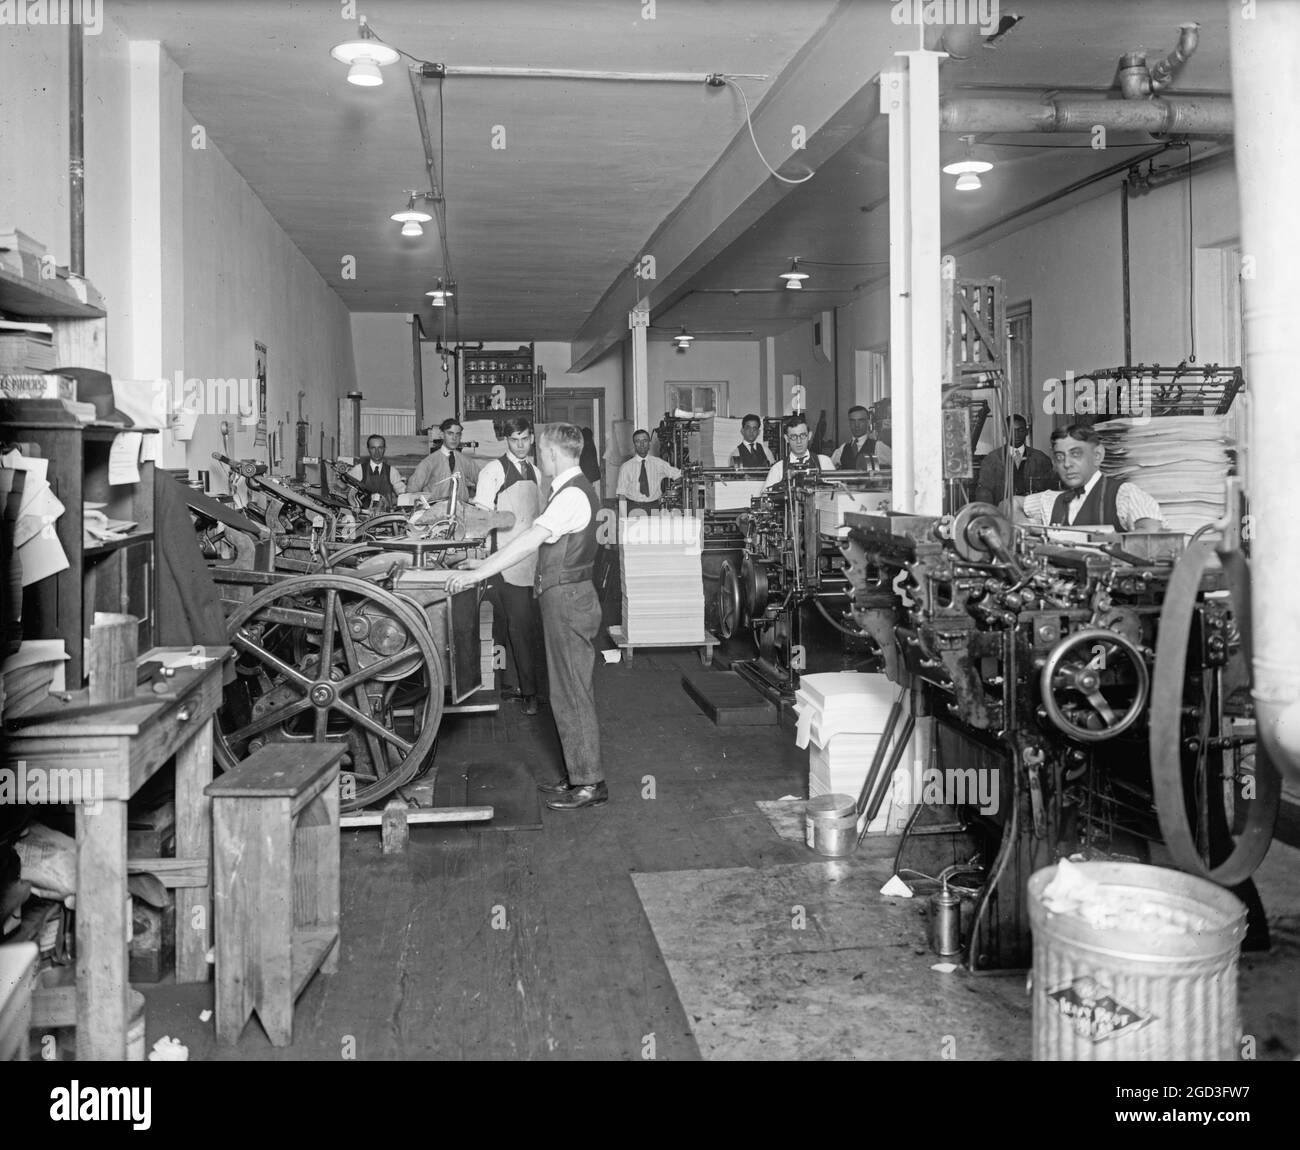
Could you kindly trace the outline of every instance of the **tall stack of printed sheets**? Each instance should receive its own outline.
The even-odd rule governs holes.
[[[650,513],[620,520],[620,543],[623,633],[628,644],[687,645],[701,643],[705,640],[702,562],[702,517]]]
[[[794,707],[797,716],[796,745],[809,748],[809,798],[838,793],[858,798],[886,725],[897,688],[884,675],[843,672],[800,676]],[[878,780],[877,787],[889,787],[869,831],[884,832],[895,829],[898,819],[907,815],[894,803],[895,790],[890,780]],[[900,764],[899,772],[908,769]]]
[[[1189,534],[1223,516],[1225,509],[1225,483],[1230,468],[1228,417],[1215,415],[1159,416],[1146,419],[1116,418],[1095,425],[1106,450],[1102,472],[1136,484],[1159,502],[1167,529]]]
[[[710,419],[703,419],[700,423],[700,461],[704,467],[728,467],[733,454],[742,440],[742,419],[715,416]]]

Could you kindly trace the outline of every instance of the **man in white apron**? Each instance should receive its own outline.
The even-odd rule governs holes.
[[[540,615],[533,591],[538,556],[534,552],[492,579],[488,585],[494,599],[494,643],[509,650],[517,684],[505,693],[519,696],[526,716],[538,713],[537,658],[542,648]],[[530,420],[520,417],[506,420],[507,454],[486,464],[478,478],[474,503],[483,508],[513,513],[516,525],[508,530],[497,529],[494,550],[498,552],[531,527],[542,507],[537,467],[532,458],[534,435]]]

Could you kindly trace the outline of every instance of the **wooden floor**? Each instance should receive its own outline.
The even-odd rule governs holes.
[[[721,868],[808,861],[806,847],[779,839],[754,801],[802,792],[807,755],[794,747],[793,733],[772,727],[716,728],[689,700],[679,685],[682,670],[701,669],[696,653],[646,653],[631,666],[597,664],[597,695],[611,801],[601,809],[545,813],[543,830],[503,832],[413,827],[408,854],[383,858],[376,830],[343,833],[343,952],[338,975],[314,979],[298,1002],[293,1048],[274,1050],[254,1020],[236,1048],[218,1048],[198,1014],[211,1003],[211,987],[163,985],[149,990],[149,1039],[169,1033],[190,1047],[192,1059],[335,1059],[350,1042],[357,1058],[637,1059],[651,1034],[658,1059],[696,1059],[699,1053],[630,877],[633,872]],[[508,702],[500,714],[448,716],[436,755],[440,771],[463,770],[465,762],[514,757],[550,774],[559,750],[548,708],[529,719]]]
[[[508,831],[413,827],[407,854],[383,858],[377,829],[343,833],[342,956],[338,974],[314,978],[298,1002],[293,1046],[274,1049],[255,1019],[235,1047],[216,1046],[212,1022],[200,1017],[212,1004],[212,985],[146,987],[148,1044],[167,1034],[189,1046],[191,1060],[628,1059],[698,1060],[700,1051],[633,882],[637,872],[697,872],[728,868],[804,868],[815,857],[803,843],[779,836],[755,802],[806,793],[807,753],[796,749],[788,714],[779,726],[716,727],[683,692],[680,677],[701,672],[697,653],[645,650],[632,665],[596,663],[596,689],[610,799],[605,807],[573,812],[543,811],[543,829]],[[1262,870],[1261,888],[1280,944],[1270,956],[1242,956],[1242,1019],[1249,1032],[1262,1035],[1261,1058],[1294,1059],[1300,1048],[1300,852],[1277,843]],[[448,716],[435,753],[439,772],[464,772],[469,763],[521,761],[543,779],[556,775],[559,750],[549,709],[530,719],[510,702],[497,714]],[[991,1003],[983,1024],[991,1032],[1003,1027],[1003,1051],[1024,1047],[1028,1023]],[[918,906],[907,948],[926,973],[930,963]],[[889,1026],[858,1057],[891,1058]],[[898,916],[881,915],[881,931],[898,931]],[[914,1005],[919,1016],[927,1010],[923,986]]]

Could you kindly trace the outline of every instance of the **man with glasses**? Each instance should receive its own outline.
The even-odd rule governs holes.
[[[787,450],[783,459],[777,461],[769,470],[764,487],[775,486],[783,481],[787,460],[792,467],[830,471],[836,470],[832,460],[824,455],[813,456],[809,449],[810,435],[806,417],[801,413],[796,413],[786,420],[785,435]]]
[[[450,493],[450,477],[453,473],[460,474],[466,487],[473,487],[480,475],[480,466],[477,461],[462,454],[461,443],[463,428],[459,420],[452,417],[442,421],[440,428],[443,438],[442,445],[434,451],[416,467],[407,484],[408,491],[426,493],[438,499],[447,498]]]
[[[508,652],[517,683],[502,694],[520,698],[524,715],[538,714],[538,656],[542,649],[540,613],[533,592],[538,557],[534,551],[486,582],[494,604],[494,642]],[[496,530],[493,551],[498,553],[532,526],[543,505],[536,462],[533,457],[534,437],[532,423],[525,417],[506,420],[507,454],[486,464],[479,476],[474,501],[481,509],[511,512],[516,520],[513,528]]]

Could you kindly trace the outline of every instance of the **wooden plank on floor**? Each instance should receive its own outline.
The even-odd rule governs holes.
[[[685,674],[681,675],[681,684],[686,693],[715,724],[721,726],[743,725],[747,726],[776,725],[778,721],[778,709],[734,671]]]

